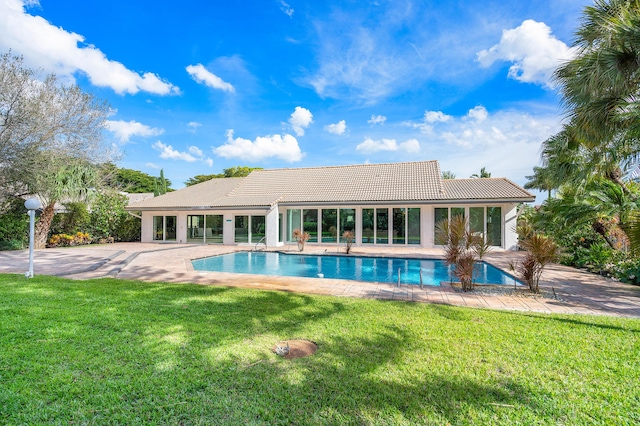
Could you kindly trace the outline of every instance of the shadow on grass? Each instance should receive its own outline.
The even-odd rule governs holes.
[[[475,423],[493,422],[510,409],[521,413],[517,420],[548,418],[553,414],[541,413],[535,401],[553,399],[540,389],[531,390],[506,375],[486,375],[465,371],[465,358],[451,360],[457,367],[447,370],[437,363],[430,365],[418,351],[432,350],[413,329],[390,323],[379,315],[406,313],[406,304],[380,303],[381,309],[364,301],[220,287],[154,284],[109,280],[75,282],[56,278],[22,281],[17,277],[9,290],[1,291],[16,308],[11,312],[13,323],[0,312],[5,342],[11,342],[0,365],[7,391],[0,393],[0,406],[14,407],[0,417],[10,423],[129,423],[252,424]],[[314,356],[288,361],[269,352],[271,341],[263,345],[264,336],[318,338],[319,350]],[[468,321],[470,317],[464,310],[432,304],[428,310],[451,321]]]
[[[463,373],[446,376],[418,366],[412,371],[410,352],[404,344],[412,338],[399,327],[389,327],[384,331],[369,337],[352,338],[344,337],[329,338],[316,355],[308,358],[290,361],[279,358],[244,369],[230,375],[233,386],[225,387],[219,395],[220,401],[230,401],[242,394],[240,401],[244,413],[222,403],[215,408],[224,416],[238,422],[252,422],[282,424],[403,423],[469,423],[495,420],[497,411],[518,409],[533,417],[539,408],[531,398],[532,391],[509,378],[503,377],[497,380],[493,378],[472,379]],[[234,363],[213,366],[216,369],[233,370]],[[549,398],[537,390],[537,398]]]
[[[640,321],[636,323],[639,327],[624,327],[610,323],[616,322],[616,317],[612,317],[602,316],[596,317],[585,315],[581,315],[571,314],[571,316],[563,316],[559,314],[552,315],[548,314],[540,314],[525,312],[520,312],[502,311],[506,315],[510,315],[522,317],[529,317],[549,321],[590,328],[597,328],[605,330],[612,330],[636,333],[640,333]],[[598,318],[600,322],[588,320]],[[632,324],[633,323],[625,322],[627,324]]]

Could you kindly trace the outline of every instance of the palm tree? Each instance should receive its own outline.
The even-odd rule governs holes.
[[[480,171],[480,174],[475,174],[475,173],[470,176],[472,178],[489,178],[491,177],[491,173],[486,171],[486,167],[482,167]]]
[[[581,135],[595,146],[612,143],[624,146],[630,143],[635,146],[640,127],[637,105],[638,88],[640,83],[640,2],[636,0],[595,0],[594,5],[585,8],[581,25],[577,31],[574,46],[577,50],[577,56],[556,71],[555,76],[560,86],[572,125],[579,131]]]
[[[35,248],[44,248],[55,212],[54,208],[56,203],[62,201],[85,201],[90,191],[98,185],[100,176],[98,168],[84,160],[63,155],[50,151],[44,151],[33,157],[33,166],[40,172],[24,176],[21,181],[25,183],[31,194],[36,194],[42,203],[43,209],[35,228]]]
[[[442,179],[455,179],[456,177],[456,176],[453,172],[449,171],[443,171],[442,174]]]

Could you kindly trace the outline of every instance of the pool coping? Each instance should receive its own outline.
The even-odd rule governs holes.
[[[295,277],[309,279],[315,279],[316,277],[307,277],[291,275],[259,274],[237,272],[217,271],[200,270],[194,268],[192,262],[198,260],[244,252],[249,253],[278,253],[286,255],[337,257],[354,257],[380,259],[428,260],[436,260],[445,261],[443,256],[426,257],[423,255],[414,255],[406,254],[397,256],[381,254],[371,255],[367,255],[348,253],[318,253],[290,252],[276,249],[274,250],[236,250],[218,254],[191,258],[186,266],[187,270],[200,273],[223,273],[243,275]],[[479,259],[477,263],[485,263],[495,268],[515,282],[518,287],[526,287],[526,285],[511,273],[485,259]],[[395,285],[395,283],[388,282],[368,281],[359,280],[344,278],[326,278],[363,283],[369,283],[389,285]],[[487,283],[478,283],[474,282],[474,286],[479,286],[487,288],[491,286],[498,286],[502,288],[513,284]],[[424,284],[424,286],[442,287],[444,282],[452,287],[454,283],[460,283],[459,281],[452,280],[448,281],[440,281],[439,285]],[[405,283],[399,285],[423,287],[422,284],[409,284]],[[326,277],[317,277],[317,278],[322,279]]]

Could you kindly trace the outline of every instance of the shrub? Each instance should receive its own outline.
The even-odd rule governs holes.
[[[474,266],[478,259],[478,253],[485,253],[485,243],[482,237],[476,234],[472,233],[469,229],[468,223],[463,216],[456,215],[450,220],[443,220],[437,224],[436,235],[436,242],[444,246],[445,253],[444,258],[447,265],[454,265],[453,275],[460,280],[461,286],[463,291],[473,291]]]
[[[539,282],[542,272],[546,265],[559,259],[560,255],[560,248],[551,237],[542,234],[538,232],[534,231],[527,236],[520,244],[521,248],[527,251],[523,260],[519,262],[511,263],[511,268],[518,276],[529,288],[532,293],[539,293]]]
[[[349,254],[352,247],[352,245],[355,239],[355,234],[351,231],[344,231],[342,238],[345,242],[346,246],[346,253]]]
[[[70,202],[65,204],[66,212],[62,213],[58,213],[54,216],[50,230],[50,234],[74,234],[78,232],[82,232],[88,229],[90,221],[90,216],[85,202]]]
[[[293,238],[297,241],[298,249],[301,253],[304,249],[304,246],[307,240],[308,241],[310,237],[310,236],[308,232],[304,232],[299,229],[295,229],[292,234]]]
[[[60,247],[76,246],[81,245],[86,245],[91,243],[91,238],[89,233],[78,232],[72,235],[66,234],[55,234],[50,237],[47,243],[47,247],[51,248]]]
[[[22,249],[28,246],[29,228],[29,219],[26,208],[24,206],[24,200],[20,198],[15,198],[8,202],[4,207],[4,211],[0,216],[0,250],[17,250]]]

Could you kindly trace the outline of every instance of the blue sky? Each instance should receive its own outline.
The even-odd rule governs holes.
[[[540,143],[558,131],[563,117],[560,100],[549,78],[555,66],[572,57],[571,43],[584,6],[592,2],[572,0],[526,1],[321,1],[272,0],[233,2],[201,1],[178,2],[172,1],[0,0],[0,51],[23,55],[27,65],[52,72],[109,102],[113,110],[105,136],[122,154],[118,165],[158,175],[161,167],[177,189],[193,175],[217,173],[234,165],[274,168],[427,160],[439,160],[442,169],[467,178],[484,166],[496,177],[505,176],[521,184],[539,161]]]

